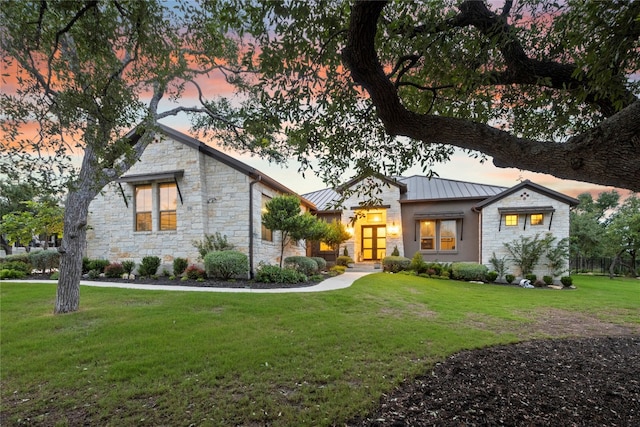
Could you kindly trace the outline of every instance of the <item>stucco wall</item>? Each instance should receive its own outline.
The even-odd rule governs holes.
[[[547,233],[552,233],[556,238],[556,243],[561,239],[569,237],[569,215],[570,209],[568,204],[535,191],[531,187],[526,187],[521,190],[507,196],[483,208],[481,216],[482,227],[481,240],[481,252],[482,258],[481,262],[491,269],[489,261],[494,251],[498,259],[504,256],[509,260],[510,256],[503,243],[519,240],[521,236],[533,237],[537,234],[542,238]],[[518,226],[506,226],[504,216],[501,218],[498,208],[529,207],[541,207],[550,206],[554,208],[553,216],[549,213],[544,213],[544,224],[531,226],[529,213],[527,216],[526,229],[523,214],[519,215]],[[547,259],[543,257],[533,272],[539,278],[550,273],[546,265]],[[511,274],[521,277],[521,272],[512,262],[508,260],[508,269]]]
[[[171,264],[176,257],[187,258],[190,263],[196,263],[199,255],[192,241],[200,240],[207,234],[220,233],[241,252],[249,255],[249,207],[250,203],[249,190],[253,189],[253,209],[254,267],[261,261],[277,263],[279,255],[279,235],[274,233],[274,242],[262,242],[261,237],[261,197],[263,193],[273,197],[277,193],[262,182],[251,185],[253,178],[189,146],[161,135],[157,141],[149,145],[138,162],[125,175],[156,173],[184,169],[184,175],[177,179],[183,202],[178,201],[176,213],[177,219],[177,231],[158,231],[157,208],[152,211],[152,231],[135,232],[134,184],[121,183],[128,204],[127,208],[118,184],[110,184],[90,205],[87,256],[91,258],[103,258],[112,261],[133,260],[138,264],[144,256],[158,256],[162,259],[163,267],[171,270]],[[304,247],[288,248],[287,254],[304,254]]]
[[[459,261],[474,262],[479,262],[479,225],[478,214],[471,210],[478,199],[468,199],[466,200],[454,200],[448,201],[444,200],[402,203],[402,211],[404,236],[404,245],[408,258],[413,257],[418,250],[422,255],[424,260],[450,263]],[[464,217],[456,219],[456,235],[457,239],[455,251],[428,251],[420,250],[420,237],[419,220],[415,215],[424,214],[435,214],[444,212],[462,212]]]

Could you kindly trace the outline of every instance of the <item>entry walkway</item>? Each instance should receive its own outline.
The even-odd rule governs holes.
[[[373,267],[365,266],[358,266],[349,269],[343,274],[326,279],[316,285],[304,287],[263,289],[235,288],[227,288],[184,286],[156,285],[129,283],[101,282],[81,280],[80,285],[84,286],[146,290],[184,291],[201,292],[236,293],[301,293],[322,292],[343,289],[350,287],[354,281],[364,276],[382,270],[374,270]],[[56,281],[48,280],[31,280],[30,283],[56,283]]]

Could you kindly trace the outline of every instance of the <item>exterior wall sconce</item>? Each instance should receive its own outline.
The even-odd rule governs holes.
[[[395,222],[391,223],[393,224],[387,226],[387,230],[390,235],[397,236],[399,233],[399,226],[395,224]]]
[[[347,227],[346,230],[349,235],[353,237],[354,235],[354,228],[352,227]]]

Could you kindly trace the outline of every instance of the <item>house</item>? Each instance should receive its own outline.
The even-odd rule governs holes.
[[[425,260],[447,263],[461,261],[481,263],[491,267],[489,260],[494,252],[498,258],[508,255],[504,244],[520,237],[551,233],[559,240],[569,236],[569,208],[578,204],[577,200],[526,180],[511,188],[420,176],[392,178],[378,175],[357,178],[335,189],[325,189],[302,195],[317,206],[316,214],[327,221],[338,220],[343,222],[353,237],[343,245],[356,262],[367,262],[380,260],[397,248],[401,255],[411,258],[418,251]],[[313,243],[310,250],[311,254],[333,260],[336,252],[320,243]],[[542,264],[533,272],[540,277],[548,273]],[[362,190],[376,189],[374,193],[362,195]],[[513,265],[510,272],[518,273]]]
[[[249,258],[250,268],[253,272],[261,262],[274,264],[279,262],[280,252],[279,233],[273,233],[261,225],[261,217],[265,204],[273,197],[294,192],[261,172],[191,137],[166,126],[160,125],[155,141],[148,146],[137,163],[120,179],[106,187],[101,194],[92,201],[89,210],[86,257],[113,261],[133,260],[138,264],[144,256],[159,256],[169,272],[174,258],[187,258],[190,263],[196,263],[199,254],[192,242],[203,240],[205,236],[219,233]],[[283,256],[305,255],[305,246],[288,245]],[[315,209],[313,204],[301,198],[302,211]]]
[[[171,263],[177,256],[195,263],[199,255],[193,243],[216,233],[227,236],[228,242],[247,255],[252,273],[261,262],[275,264],[280,261],[280,235],[262,226],[261,217],[266,203],[275,196],[294,192],[261,172],[189,136],[165,126],[160,126],[156,140],[147,147],[140,160],[121,178],[107,187],[90,205],[86,256],[114,261],[133,260],[139,263],[144,256],[160,256],[165,268],[171,269]],[[569,209],[578,204],[577,200],[526,180],[510,188],[445,179],[417,176],[392,178],[376,174],[356,178],[336,188],[323,189],[300,196],[302,210],[311,212],[328,222],[338,220],[347,226],[352,238],[343,245],[356,262],[375,262],[391,254],[396,247],[400,254],[410,258],[418,251],[425,260],[447,263],[462,261],[482,263],[490,267],[489,260],[494,252],[498,258],[507,255],[504,244],[524,236],[551,233],[559,240],[569,236]],[[302,255],[319,256],[335,262],[335,250],[321,243],[311,241],[306,245],[288,245],[283,256]],[[540,276],[548,273],[542,264],[533,272]],[[510,272],[519,274],[512,265]]]

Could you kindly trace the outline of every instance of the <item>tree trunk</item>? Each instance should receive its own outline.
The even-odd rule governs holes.
[[[80,188],[69,192],[65,206],[64,223],[64,233],[61,245],[57,250],[61,253],[60,266],[60,274],[58,282],[54,314],[74,312],[79,309],[80,293],[80,282],[82,271],[82,261],[86,247],[86,229],[89,205],[95,195],[93,191],[89,191],[84,184],[80,184]]]
[[[0,236],[0,247],[5,251],[6,255],[11,255],[12,253],[12,246],[7,243],[3,236]]]

